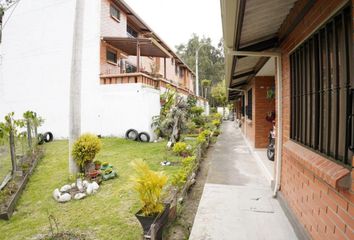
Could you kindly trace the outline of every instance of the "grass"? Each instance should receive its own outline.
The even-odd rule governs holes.
[[[53,190],[69,182],[68,167],[68,150],[67,141],[55,141],[45,145],[46,151],[45,156],[38,165],[17,205],[17,210],[9,222],[0,219],[1,239],[27,239],[39,234],[49,233],[48,214],[54,215],[58,222],[60,231],[74,230],[86,233],[94,239],[140,239],[142,232],[141,228],[134,215],[139,210],[141,206],[136,194],[132,189],[132,183],[130,179],[134,172],[129,163],[136,159],[144,159],[153,170],[164,171],[169,177],[178,170],[179,165],[164,167],[159,164],[162,160],[179,161],[178,157],[165,153],[166,142],[152,143],[140,143],[114,138],[102,139],[103,146],[101,151],[96,158],[102,162],[107,161],[114,165],[119,174],[119,178],[112,180],[103,183],[98,193],[85,199],[78,201],[73,200],[64,204],[57,203],[52,197]]]

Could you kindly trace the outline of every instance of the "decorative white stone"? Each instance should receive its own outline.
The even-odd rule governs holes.
[[[72,183],[71,186],[73,189],[76,185],[76,183]]]
[[[77,200],[85,198],[87,195],[84,193],[77,193],[76,195],[75,193],[74,199]]]
[[[62,203],[67,202],[71,200],[71,195],[69,193],[65,193],[63,194],[59,197],[58,202]]]
[[[88,188],[87,187],[89,183],[87,180],[84,180],[83,183],[84,188]]]
[[[99,188],[99,186],[96,182],[92,182],[91,184],[94,192],[96,192]]]
[[[76,183],[77,187],[80,192],[83,192],[84,189],[82,179],[78,178]]]
[[[60,192],[66,192],[70,190],[71,189],[71,185],[65,185],[61,187]]]
[[[61,194],[58,188],[57,188],[53,191],[53,195],[52,193],[54,199],[58,201],[59,197],[60,199]]]
[[[86,189],[86,193],[89,195],[93,193],[93,188],[92,184],[88,184],[87,188]]]

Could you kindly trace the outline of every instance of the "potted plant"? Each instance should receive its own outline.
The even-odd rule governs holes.
[[[73,145],[72,154],[73,157],[79,166],[80,166],[81,172],[88,174],[92,171],[96,169],[93,163],[93,160],[98,152],[100,151],[101,147],[101,143],[100,139],[96,136],[92,134],[82,134]]]
[[[163,221],[167,221],[167,216],[169,212],[169,206],[163,204],[162,199],[163,189],[167,182],[167,176],[160,172],[156,172],[149,169],[148,165],[144,161],[140,160],[132,163],[134,168],[136,172],[136,177],[132,180],[134,180],[134,188],[138,194],[142,204],[142,207],[135,215],[139,221],[143,229],[144,234],[148,234],[152,224],[159,222],[161,227],[167,222],[160,222]],[[158,232],[161,234],[161,230]]]
[[[101,161],[97,160],[95,162],[94,160],[95,168],[96,170],[100,170],[102,162],[101,164]]]

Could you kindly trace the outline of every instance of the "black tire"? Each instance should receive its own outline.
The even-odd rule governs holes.
[[[37,139],[38,137],[38,145],[42,145],[44,142],[44,138],[43,134],[38,134]]]
[[[139,135],[137,131],[134,129],[131,129],[127,130],[127,131],[125,135],[126,139],[132,140],[136,141],[138,139],[138,135]]]
[[[43,140],[47,143],[54,141],[53,140],[53,134],[51,132],[47,132],[43,134]]]
[[[274,154],[275,156],[274,152],[274,148],[269,146],[267,149],[267,156],[270,161],[274,161]]]
[[[145,132],[140,132],[142,133],[139,133],[138,137],[139,141],[144,142],[150,142],[150,138],[149,134]]]

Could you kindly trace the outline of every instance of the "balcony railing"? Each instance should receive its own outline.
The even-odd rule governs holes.
[[[181,84],[177,84],[173,82],[163,78],[156,78],[141,72],[137,72],[135,73],[113,74],[102,74],[100,77],[100,82],[102,85],[115,84],[128,84],[141,83],[149,86],[156,89],[167,88],[167,86],[170,86],[176,89],[178,92],[186,94],[192,94],[193,96],[193,91],[192,91],[185,86]]]

